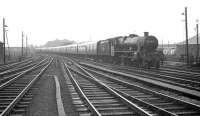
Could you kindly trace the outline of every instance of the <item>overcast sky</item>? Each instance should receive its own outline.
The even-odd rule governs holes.
[[[28,35],[29,43],[35,45],[40,45],[45,44],[48,40],[63,39],[67,39],[76,41],[81,42],[81,41],[98,40],[105,39],[111,37],[128,35],[133,33],[143,35],[143,31],[147,31],[151,34],[157,37],[161,44],[162,39],[164,43],[173,43],[183,41],[185,38],[184,21],[183,23],[184,16],[180,14],[184,13],[184,7],[187,6],[188,8],[188,13],[189,37],[193,36],[195,32],[196,19],[200,19],[200,0],[0,0],[0,21],[1,23],[0,40],[2,40],[2,18],[5,16],[8,33],[9,44],[12,46],[21,46],[21,31]]]

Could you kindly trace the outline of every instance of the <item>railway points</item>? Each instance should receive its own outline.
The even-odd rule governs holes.
[[[86,69],[87,70],[94,74],[94,73],[98,75],[92,78],[97,78],[101,81],[105,83],[111,87],[118,92],[122,94],[128,98],[129,99],[133,99],[131,100],[134,104],[134,100],[137,105],[137,102],[139,106],[141,106],[143,101],[143,107],[147,106],[146,107],[147,111],[151,111],[152,110],[150,109],[154,109],[154,112],[159,112],[160,114],[158,115],[179,115],[183,113],[182,111],[176,111],[176,107],[177,109],[181,109],[185,111],[185,115],[187,111],[188,113],[188,115],[193,114],[198,114],[198,110],[200,107],[193,104],[188,103],[184,101],[179,100],[175,98],[170,97],[165,95],[154,92],[151,90],[146,89],[135,85],[131,83],[124,82],[119,79],[119,80],[115,77],[111,77],[110,75],[106,75],[102,73],[99,73],[94,70],[93,71]],[[194,112],[190,111],[190,109],[192,106],[196,107]],[[168,103],[168,107],[165,107],[168,101],[174,103],[170,105]],[[105,79],[105,77],[107,78],[109,79]],[[170,99],[169,101],[166,99]],[[185,107],[188,106],[190,106],[190,108],[189,107]],[[145,92],[143,91],[148,90]],[[160,98],[158,97],[159,95],[160,97]],[[148,108],[150,108],[149,110]],[[157,97],[159,98],[156,98]]]
[[[199,20],[194,18],[200,16],[199,12],[200,8],[197,1],[164,1],[166,2],[152,1],[111,1],[101,0],[100,2],[82,1],[78,4],[69,0],[56,1],[52,0],[50,2],[42,1],[26,2],[22,1],[12,2],[1,1],[2,7],[0,7],[1,26],[0,27],[2,31],[0,41],[0,116],[200,116],[200,69]],[[181,33],[184,25],[185,33]]]
[[[181,71],[175,70],[169,70],[171,71],[164,69],[157,70],[151,69],[153,70],[139,69],[134,67],[126,66],[119,66],[113,65],[99,64],[100,65],[107,68],[112,69],[118,70],[125,73],[130,74],[141,76],[145,78],[149,78],[155,80],[156,80],[167,83],[174,85],[180,86],[184,88],[187,88],[193,90],[199,91],[199,87],[200,83],[199,84],[199,79],[198,77],[200,76],[199,72],[197,75],[197,73],[189,72],[183,72],[182,70],[180,74],[179,72]],[[98,65],[98,63],[93,62],[95,63],[94,64]],[[149,76],[144,76],[147,75]]]
[[[94,79],[89,78],[87,79],[82,79],[84,78],[79,76],[73,77],[73,76],[66,65],[65,63],[65,65],[66,67],[70,76],[69,76],[74,84],[76,89],[78,89],[78,93],[86,103],[92,113],[99,116],[102,115],[145,115],[147,116],[152,115],[146,112],[142,109],[137,106],[111,89],[106,85]],[[118,104],[119,106],[114,107],[113,104]],[[92,80],[93,82],[90,81]]]
[[[199,109],[200,107],[198,105],[192,104],[188,102],[183,101],[176,98],[170,97],[166,95],[155,92],[154,92],[151,90],[145,89],[138,86],[137,86],[129,81],[130,82],[128,85],[128,82],[122,82],[122,78],[120,81],[120,79],[118,80],[116,76],[107,75],[107,76],[101,72],[96,72],[95,68],[92,68],[93,71],[90,70],[92,69],[88,69],[84,68],[87,70],[94,73],[98,74],[98,79],[101,78],[100,80],[104,83],[108,85],[114,90],[119,92],[119,93],[124,95],[127,99],[131,99],[133,103],[136,103],[137,105],[145,107],[145,110],[147,110],[147,112],[155,113],[154,116],[157,112],[158,114],[156,115],[199,115]],[[71,70],[76,73],[83,76],[84,75],[87,73],[92,78],[96,78],[92,76],[87,72],[84,74],[81,72],[76,71],[72,69]],[[108,79],[103,79],[105,77],[110,79],[107,80]],[[156,98],[156,96],[160,96],[160,98]],[[74,63],[68,63],[71,64],[76,64]],[[167,105],[169,107],[164,107]],[[184,112],[179,110],[184,110]],[[108,81],[109,80],[109,82],[105,82]],[[134,90],[131,89],[136,89]],[[193,107],[192,109],[190,108]],[[195,110],[196,108],[196,112]]]
[[[160,64],[162,59],[161,60],[162,53],[156,49],[157,47],[157,38],[149,35],[145,32],[144,36],[132,35],[124,37],[116,37],[98,41],[96,42],[90,42],[67,45],[55,47],[45,47],[37,48],[36,51],[39,54],[49,54],[53,55],[57,58],[56,62],[56,66],[60,63],[63,75],[65,79],[69,94],[68,95],[71,100],[70,105],[73,111],[80,115],[120,115],[128,113],[127,116],[131,112],[137,115],[199,115],[200,95],[200,89],[199,87],[200,83],[198,82],[200,73],[188,70],[186,67],[182,68],[176,65],[172,65]],[[100,106],[96,107],[95,103],[96,97],[92,98],[92,94],[88,97],[87,97],[90,90],[85,90],[84,85],[88,88],[86,85],[87,84],[96,89],[90,91],[100,91],[106,94],[106,91],[97,89],[98,82],[105,85],[107,89],[121,96],[126,105],[130,105],[117,108],[122,113],[109,107],[113,103],[107,104],[108,107],[102,109]],[[97,96],[102,102],[107,100],[107,98],[116,98],[111,96]],[[91,83],[83,77],[97,81],[96,83]],[[98,79],[89,74],[94,72]],[[65,114],[71,114],[68,107]],[[110,80],[101,79],[104,77],[110,77]],[[70,58],[77,61],[77,63],[70,60]],[[126,109],[126,113],[121,109]],[[63,100],[63,104],[65,104],[65,100]],[[99,74],[102,78],[99,79]],[[97,75],[97,70],[99,71]],[[90,101],[94,101],[94,103]]]
[[[52,56],[54,59],[43,74],[38,81],[41,84],[37,84],[36,91],[32,94],[28,94],[29,98],[25,98],[27,104],[19,110],[10,111],[20,114],[33,115],[37,111],[37,115],[51,116],[56,115],[60,116],[61,115],[90,115],[94,114],[99,115],[121,115],[123,114],[130,115],[131,112],[135,115],[167,115],[165,116],[172,115],[172,116],[179,115],[199,115],[200,101],[189,96],[184,97],[188,99],[186,101],[180,97],[185,95],[180,93],[177,97],[174,96],[164,92],[164,91],[168,91],[173,88],[177,91],[188,92],[188,94],[194,94],[199,92],[191,89],[187,90],[177,86],[168,84],[166,82],[157,82],[159,81],[148,78],[147,79],[141,76],[134,73],[123,72],[122,68],[128,68],[128,66],[119,66],[117,67],[110,64],[106,64],[102,63],[98,65],[99,64],[89,61],[78,60],[73,58],[74,62],[68,57],[53,55]],[[37,57],[31,60],[32,59],[20,63],[10,71],[11,75],[6,75],[2,77],[10,77],[25,75],[28,74],[31,78],[34,77],[34,71],[23,71],[27,68],[22,68],[30,65],[30,68],[34,66],[36,67],[32,69],[39,70],[35,72],[35,73],[39,73],[40,68],[47,66],[48,63],[43,61],[50,62],[50,58],[46,56],[40,56],[42,57]],[[139,79],[146,82],[144,83],[143,84],[133,80],[129,80],[126,76]],[[157,72],[153,69],[149,70],[145,69],[144,71],[151,73]],[[58,90],[58,83],[60,86],[60,94],[55,95]],[[13,83],[21,80],[13,78]],[[7,80],[2,81],[2,86],[10,79]],[[45,108],[44,107],[46,103],[49,103],[49,107]],[[190,72],[186,72],[182,75],[190,75]],[[155,84],[149,87],[145,83]],[[163,70],[163,74],[165,74],[165,70],[160,69],[160,74]],[[159,83],[159,87],[157,89],[155,85]],[[134,69],[129,68],[129,72]],[[198,77],[198,74],[194,74],[194,76]],[[0,95],[3,94],[0,89]],[[168,74],[174,75],[173,72]],[[163,85],[167,90],[162,88]],[[15,109],[18,104],[13,108]],[[11,74],[12,70],[14,74]],[[61,103],[57,103],[58,100]],[[51,111],[48,109],[52,109]],[[58,112],[62,111],[62,113]]]
[[[200,93],[199,91],[191,90],[186,88],[180,87],[176,85],[173,85],[169,84],[159,81],[151,79],[140,77],[142,76],[138,76],[125,73],[113,70],[107,68],[94,65],[91,64],[81,63],[82,64],[89,66],[93,68],[95,68],[103,71],[112,73],[117,75],[124,76],[136,79],[137,80],[144,82],[142,83],[147,83],[158,86],[162,87],[167,88],[167,90],[177,91],[187,95],[195,98],[198,99],[200,98]]]

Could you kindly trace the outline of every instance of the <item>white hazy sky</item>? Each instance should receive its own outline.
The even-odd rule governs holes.
[[[9,42],[10,46],[21,46],[21,31],[28,35],[29,44],[37,45],[41,45],[45,44],[48,40],[63,39],[67,39],[74,40],[79,42],[84,41],[105,39],[111,37],[128,35],[133,33],[137,34],[142,35],[145,30],[151,33],[149,34],[155,35],[158,39],[161,44],[162,39],[164,43],[168,42],[173,43],[183,41],[185,38],[184,21],[183,23],[184,16],[180,14],[184,11],[184,7],[187,6],[188,8],[188,23],[189,37],[193,36],[195,32],[196,19],[200,19],[200,0],[0,0],[0,25],[1,29],[0,34],[0,40],[2,40],[2,18],[5,17],[7,26]]]

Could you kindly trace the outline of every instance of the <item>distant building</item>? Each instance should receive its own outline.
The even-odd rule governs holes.
[[[189,39],[188,40],[188,46],[189,56],[193,56],[196,57],[197,55],[197,47],[198,49],[199,48],[199,53],[198,54],[200,55],[200,45],[199,46],[199,47],[197,46],[197,38],[198,37],[194,36]],[[175,46],[178,48],[176,49],[175,53],[177,56],[186,55],[186,42],[184,41],[182,42],[181,42]],[[199,42],[198,43],[200,44],[200,41],[199,39]],[[200,35],[199,38],[200,39]]]
[[[158,46],[158,50],[164,51],[163,52],[163,54],[166,55],[174,55],[175,54],[176,46],[175,44],[162,44],[164,45],[160,45]]]

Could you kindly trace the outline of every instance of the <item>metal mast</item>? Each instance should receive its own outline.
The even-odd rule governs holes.
[[[199,60],[198,62],[199,52],[199,44],[198,40],[199,42],[198,37],[198,20],[195,22],[197,22],[196,27],[197,35],[196,33],[197,39],[197,50],[196,61],[198,64]]]
[[[185,23],[186,37],[186,51],[187,61],[187,65],[189,65],[189,56],[188,43],[188,29],[187,16],[187,7],[185,7]]]
[[[6,49],[5,44],[5,27],[6,27],[5,23],[5,19],[3,17],[3,61],[5,65],[6,62],[5,57],[6,59],[5,54],[6,50],[4,49]]]
[[[26,57],[28,54],[28,40],[27,42],[28,38],[26,34]]]
[[[21,52],[23,58],[23,37],[24,35],[22,30],[22,46],[21,50],[22,54]]]

